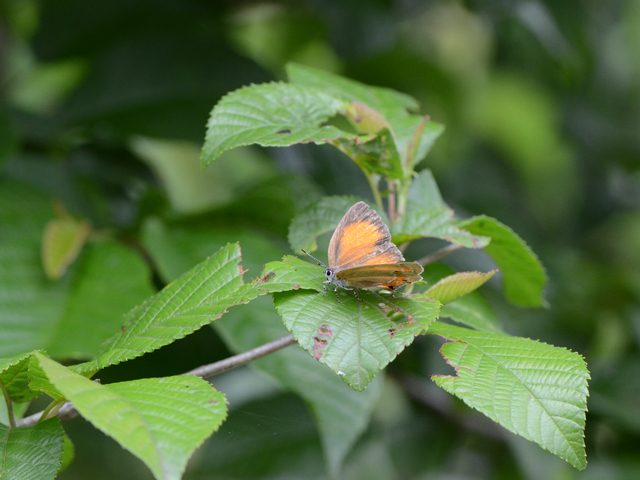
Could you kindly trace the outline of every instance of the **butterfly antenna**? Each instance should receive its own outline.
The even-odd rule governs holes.
[[[315,260],[318,264],[319,265],[326,268],[326,265],[322,262],[313,256],[311,255],[303,249],[300,250],[311,258]]]

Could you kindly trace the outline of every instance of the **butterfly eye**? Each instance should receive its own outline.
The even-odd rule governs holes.
[[[328,277],[330,277],[333,273],[331,269],[327,268],[325,272],[325,275]]]

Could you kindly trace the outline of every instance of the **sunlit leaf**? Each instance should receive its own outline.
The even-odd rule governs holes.
[[[357,390],[363,390],[380,370],[390,362],[439,316],[440,302],[422,297],[400,296],[393,298],[362,290],[358,293],[360,300],[351,292],[343,292],[339,302],[331,291],[324,295],[318,292],[323,290],[320,277],[317,281],[316,291],[285,292],[274,295],[274,303],[287,328],[302,347],[315,359],[328,366],[348,384]]]
[[[437,299],[443,304],[447,304],[459,298],[464,296],[480,287],[498,271],[494,270],[486,273],[476,272],[459,272],[442,279],[425,292],[426,296]]]
[[[503,333],[502,328],[496,314],[482,294],[479,291],[475,290],[459,298],[444,305],[441,311],[440,318],[449,318],[466,326],[479,330],[492,333]],[[431,284],[436,284],[441,280],[455,274],[454,270],[445,265],[437,263],[432,263],[425,266],[422,276],[425,281]]]
[[[313,142],[319,144],[342,137],[353,138],[354,136],[335,127],[323,124],[345,106],[344,101],[318,89],[282,83],[270,83],[245,87],[224,96],[213,110],[207,125],[207,132],[202,154],[202,163],[206,166],[226,151],[241,146],[255,144],[263,146],[288,146],[299,143]]]
[[[335,74],[303,65],[291,63],[286,66],[288,79],[293,83],[321,89],[350,102],[360,102],[367,105],[383,116],[385,122],[377,121],[377,125],[389,126],[394,140],[394,144],[399,158],[404,159],[409,154],[405,167],[407,172],[424,158],[435,141],[444,130],[444,126],[436,122],[426,119],[421,115],[409,114],[407,110],[417,110],[419,105],[415,99],[408,95],[391,89],[367,85]],[[365,131],[378,131],[370,129]]]
[[[104,385],[92,381],[37,353],[38,361],[49,379],[86,419],[143,461],[150,469],[158,480],[175,480],[180,479],[189,457],[198,446],[221,425],[227,415],[226,398],[209,384],[200,378],[187,375],[161,378],[154,378]]]
[[[490,239],[486,237],[478,235],[473,235],[453,224],[453,210],[446,207],[433,207],[428,209],[416,210],[410,210],[393,225],[391,229],[394,243],[400,244],[412,240],[425,237],[437,238],[469,248],[482,248],[488,244]]]
[[[403,118],[407,116],[406,109],[413,110],[419,108],[416,100],[408,95],[386,88],[370,86],[348,78],[300,64],[290,63],[286,67],[288,79],[294,84],[321,89],[337,97],[350,101],[356,101],[364,103],[379,112],[391,123],[398,118]]]
[[[579,469],[586,468],[586,455],[584,445],[584,435],[588,374],[584,359],[576,353],[529,339],[499,335],[462,328],[438,322],[431,327],[428,333],[440,335],[451,341],[443,345],[441,352],[449,364],[457,370],[453,376],[437,375],[431,377],[439,386],[462,399],[466,404],[480,411],[509,430],[537,443]]]

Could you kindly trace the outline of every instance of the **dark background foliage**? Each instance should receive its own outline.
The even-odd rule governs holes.
[[[249,275],[287,251],[286,232],[293,213],[323,194],[352,194],[369,198],[366,182],[355,165],[331,147],[303,146],[284,149],[244,149],[229,153],[201,173],[197,158],[210,108],[227,92],[246,84],[283,79],[285,63],[296,61],[413,95],[421,102],[421,111],[448,127],[423,165],[432,170],[446,200],[461,215],[487,213],[515,229],[537,252],[549,272],[548,309],[523,310],[505,305],[497,283],[482,287],[508,331],[583,353],[592,375],[586,433],[589,466],[582,473],[533,445],[508,433],[431,385],[427,375],[447,370],[432,339],[420,339],[390,366],[386,386],[368,429],[344,462],[343,478],[636,478],[640,469],[640,355],[640,5],[637,1],[583,2],[573,1],[362,1],[242,2],[114,0],[108,2],[4,0],[0,1],[0,176],[61,201],[69,212],[92,223],[95,231],[119,240],[147,260],[149,219],[162,219],[171,229],[197,231],[201,237],[185,236],[183,248],[210,254],[227,241],[240,240],[246,256],[256,260]],[[231,416],[193,457],[185,478],[326,478],[325,468],[314,419],[301,400],[246,367],[213,380],[216,387],[229,395]],[[64,425],[76,446],[76,461],[59,478],[151,478],[142,464],[79,418]],[[176,374],[230,354],[213,329],[205,328],[190,337],[133,362],[105,370],[103,381]],[[461,253],[448,260],[454,268],[491,268],[485,259]],[[155,287],[163,286],[162,274],[152,263]],[[257,235],[269,239],[270,248],[253,241]]]

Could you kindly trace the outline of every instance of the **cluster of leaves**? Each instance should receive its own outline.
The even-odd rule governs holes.
[[[331,473],[336,474],[345,455],[363,430],[379,391],[372,379],[419,335],[434,334],[449,340],[440,351],[457,372],[452,376],[434,375],[435,383],[513,432],[536,442],[581,470],[586,464],[583,439],[588,373],[582,357],[570,351],[504,333],[489,306],[476,290],[496,272],[451,272],[436,264],[428,265],[424,276],[432,285],[416,285],[415,292],[394,296],[362,291],[359,300],[352,295],[325,295],[321,268],[292,256],[265,265],[260,275],[245,284],[239,244],[229,244],[187,272],[171,261],[169,240],[159,219],[145,224],[145,243],[168,285],[153,297],[122,284],[122,295],[96,290],[90,275],[104,275],[124,264],[129,275],[134,264],[127,250],[107,239],[84,245],[98,258],[73,282],[63,275],[88,238],[89,226],[60,211],[54,220],[47,200],[8,183],[0,196],[2,223],[13,227],[2,232],[3,269],[13,273],[3,307],[14,321],[7,321],[1,346],[0,382],[7,402],[9,427],[2,427],[6,478],[53,478],[63,462],[64,433],[54,413],[69,400],[83,417],[141,459],[158,479],[179,479],[192,452],[226,420],[226,397],[200,378],[186,375],[100,385],[90,379],[100,370],[147,354],[188,335],[211,322],[233,350],[246,350],[277,337],[283,324],[302,348],[256,365],[307,400],[316,416]],[[224,96],[211,114],[201,160],[207,166],[224,152],[243,145],[287,146],[299,143],[330,143],[355,161],[369,181],[378,208],[390,226],[394,241],[404,246],[415,239],[436,238],[461,248],[484,249],[500,268],[506,299],[520,306],[541,306],[545,275],[538,259],[513,231],[493,218],[483,216],[462,220],[445,204],[429,171],[414,172],[442,130],[442,126],[410,111],[418,106],[412,97],[292,64],[288,69],[290,82],[248,86]],[[292,250],[316,250],[318,237],[334,228],[357,198],[324,197],[297,213],[288,231]],[[215,322],[233,307],[264,309],[261,298],[270,294],[282,322],[274,325],[266,312],[260,322],[239,320],[227,326]],[[100,302],[121,301],[123,311],[138,303],[124,318],[103,321],[107,334],[92,329],[93,341],[76,341],[84,335],[82,320],[100,316]],[[37,424],[16,428],[12,405],[32,400],[44,392],[53,399]],[[53,361],[48,355],[93,359],[69,368]],[[31,197],[31,203],[11,201],[16,195]],[[38,259],[41,237],[44,271]],[[462,326],[437,320],[441,315]],[[387,196],[388,216],[381,209]]]

